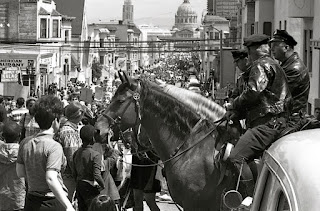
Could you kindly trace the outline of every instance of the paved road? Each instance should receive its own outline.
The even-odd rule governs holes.
[[[159,207],[161,211],[179,211],[179,210],[176,206],[176,205],[169,203],[161,202],[157,202],[157,204]],[[150,210],[144,201],[144,211],[150,211]],[[128,209],[127,211],[132,211],[132,209]]]

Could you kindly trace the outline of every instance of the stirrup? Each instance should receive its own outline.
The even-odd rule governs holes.
[[[229,156],[230,156],[231,152],[234,147],[234,145],[230,143],[227,143],[225,149],[222,159],[224,161],[226,161]]]

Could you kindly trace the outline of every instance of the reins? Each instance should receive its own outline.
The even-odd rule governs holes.
[[[121,137],[124,141],[124,137],[123,132],[120,127],[121,123],[122,116],[123,116],[133,101],[135,102],[135,108],[137,116],[136,120],[136,124],[138,127],[138,132],[136,135],[137,141],[139,144],[139,138],[138,136],[140,132],[141,122],[141,114],[140,101],[139,103],[140,97],[140,93],[137,92],[137,91],[127,90],[132,92],[132,98],[125,107],[120,116],[117,116],[115,119],[108,115],[104,113],[102,113],[103,116],[108,119],[112,121],[111,126],[111,127],[117,125]],[[209,135],[216,129],[217,125],[215,125],[216,124],[220,125],[225,119],[223,118],[215,122],[214,127],[207,133],[202,137],[196,143],[184,150],[179,153],[179,152],[182,148],[187,142],[190,138],[186,138],[178,147],[176,147],[172,155],[170,155],[168,159],[159,163],[149,164],[139,165],[141,164],[134,164],[126,162],[122,159],[122,161],[120,161],[130,165],[140,167],[149,167],[160,166],[165,164],[171,161],[187,152],[200,143]],[[192,129],[190,135],[191,138],[195,130],[198,126],[203,120],[204,119],[200,119]],[[137,152],[135,153],[127,154],[129,155],[134,155],[142,152]],[[139,83],[138,87],[141,87]]]

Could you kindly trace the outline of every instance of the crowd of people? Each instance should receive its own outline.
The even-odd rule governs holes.
[[[96,132],[94,126],[98,117],[110,101],[120,81],[115,79],[113,86],[106,90],[105,98],[96,101],[93,94],[93,101],[87,102],[80,100],[80,88],[93,88],[83,84],[69,84],[68,87],[58,89],[56,84],[51,84],[41,97],[34,93],[27,99],[20,97],[15,100],[0,96],[0,210],[24,210],[28,211],[45,210],[57,211],[62,210],[75,211],[75,200],[79,211],[93,210],[117,210],[123,202],[120,190],[127,186],[128,177],[131,181],[129,186],[133,194],[135,211],[143,210],[144,197],[152,211],[160,210],[155,201],[155,194],[161,190],[159,182],[156,178],[157,167],[144,168],[128,165],[126,163],[143,164],[157,163],[159,158],[153,155],[128,157],[131,153],[131,146],[134,135],[129,131],[124,134],[125,140],[119,141],[119,137],[113,136],[104,141]],[[234,62],[241,72],[235,88],[229,95],[230,101],[227,107],[226,118],[234,120],[246,119],[247,130],[240,138],[226,161],[232,164],[246,183],[248,195],[252,195],[253,190],[249,190],[254,179],[250,170],[245,164],[260,156],[264,150],[274,142],[285,129],[290,128],[289,133],[300,129],[307,123],[303,114],[307,105],[310,86],[310,80],[307,69],[293,48],[297,44],[293,37],[283,30],[277,30],[270,41],[268,36],[255,34],[245,39],[246,50],[239,50],[233,51]],[[202,88],[198,78],[198,72],[193,64],[189,64],[187,75],[172,76],[158,71],[147,71],[142,75],[153,80],[157,78],[185,88],[208,97],[208,93]],[[315,108],[316,120],[320,119],[320,108]],[[270,46],[274,58],[271,57]]]
[[[54,211],[65,210],[93,211],[100,210],[119,210],[121,206],[126,207],[130,206],[138,210],[143,210],[144,191],[151,210],[159,210],[155,200],[155,194],[161,190],[160,183],[155,178],[157,167],[145,168],[149,170],[141,172],[138,167],[131,167],[131,163],[141,163],[149,161],[146,157],[132,156],[130,149],[131,141],[126,144],[115,135],[107,140],[102,140],[94,127],[98,117],[108,104],[115,89],[106,90],[108,99],[96,100],[89,102],[81,101],[79,90],[85,86],[74,84],[65,88],[57,89],[55,84],[51,84],[43,97],[31,96],[26,99],[20,97],[15,100],[0,96],[0,206],[0,210],[50,210]],[[140,178],[141,173],[147,182],[140,182],[135,179],[128,183],[129,178]],[[122,198],[128,196],[133,199],[131,205],[124,203]],[[120,85],[116,79],[113,84],[115,86]],[[122,191],[128,187],[130,191]],[[152,183],[158,184],[156,188]]]

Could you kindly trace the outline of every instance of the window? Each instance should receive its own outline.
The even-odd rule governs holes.
[[[215,32],[215,40],[219,40],[220,37],[219,36],[220,33],[219,32]]]
[[[104,39],[100,39],[100,48],[103,48],[104,46]]]
[[[104,64],[104,56],[100,56],[100,64]]]
[[[284,24],[284,30],[287,30],[287,21],[285,19]]]
[[[304,30],[304,44],[303,48],[304,48],[303,56],[303,60],[309,70],[309,72],[312,72],[312,57],[313,53],[311,45],[310,40],[313,39],[313,30]]]
[[[52,31],[53,29],[52,33],[52,37],[54,38],[58,38],[59,36],[59,20],[53,20],[53,27]]]
[[[68,43],[69,39],[69,30],[66,30],[65,33],[65,43]]]
[[[277,211],[289,211],[291,210],[288,202],[287,198],[283,192],[281,190],[280,196],[279,194],[279,199],[277,209]]]
[[[272,23],[270,22],[264,22],[263,25],[263,34],[271,36],[272,34]]]
[[[213,32],[209,32],[209,39],[213,39]]]
[[[251,26],[250,35],[253,35],[255,33],[254,30],[255,26],[254,28],[254,23],[252,23]]]
[[[40,38],[47,38],[47,19],[42,18],[41,20],[40,18]]]
[[[279,21],[279,28],[281,31],[282,26],[281,21]]]

